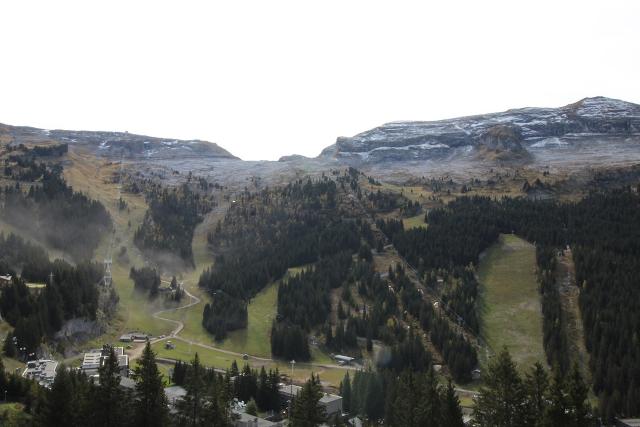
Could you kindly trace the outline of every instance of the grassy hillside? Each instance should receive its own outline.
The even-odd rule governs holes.
[[[543,344],[542,316],[537,281],[535,275],[535,250],[534,246],[514,235],[501,235],[499,241],[490,248],[480,262],[479,275],[481,286],[480,308],[481,312],[481,332],[495,353],[505,345],[522,370],[537,361],[545,363]]]

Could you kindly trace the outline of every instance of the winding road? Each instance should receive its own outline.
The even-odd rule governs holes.
[[[152,314],[153,318],[171,323],[175,325],[175,327],[168,336],[155,337],[149,341],[153,344],[171,339],[181,341],[188,344],[230,355],[231,356],[236,356],[240,359],[244,358],[245,354],[219,348],[214,346],[191,340],[179,336],[179,334],[184,328],[184,322],[160,316],[164,313],[174,312],[192,307],[200,303],[201,299],[191,293],[183,287],[184,292],[190,299],[189,303],[178,307],[160,310]],[[345,370],[357,368],[357,366],[346,366],[334,364],[300,363],[297,365],[303,367],[311,367],[329,369],[343,369]],[[144,346],[140,345],[130,351],[130,359],[134,360],[141,356]],[[276,361],[274,359],[248,355],[248,358],[255,361],[271,363]],[[173,360],[166,358],[160,358],[159,361],[173,363]],[[166,280],[162,280],[162,283],[171,283]]]

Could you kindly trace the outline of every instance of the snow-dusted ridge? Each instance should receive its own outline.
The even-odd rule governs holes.
[[[519,149],[519,142],[530,148],[557,147],[568,144],[562,137],[585,135],[633,135],[640,134],[640,105],[604,97],[587,98],[560,108],[529,108],[514,109],[503,112],[435,121],[394,121],[351,137],[339,137],[334,145],[324,150],[320,156],[350,159],[357,158],[367,162],[390,160],[413,160],[417,157],[427,159],[441,154],[445,151],[468,146],[478,147],[483,144],[490,130],[500,126],[514,129],[515,134],[522,136],[511,141],[513,147]]]

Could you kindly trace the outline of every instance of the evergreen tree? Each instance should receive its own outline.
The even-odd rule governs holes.
[[[582,377],[578,366],[575,362],[565,382],[566,387],[567,398],[572,425],[577,427],[580,426],[588,426],[591,422],[590,415],[591,409],[587,401],[589,390]]]
[[[186,394],[177,404],[177,418],[179,426],[191,426],[193,427],[203,425],[205,415],[204,411],[206,390],[206,386],[204,382],[204,369],[200,363],[198,353],[196,353],[188,371],[184,387],[186,390]]]
[[[346,413],[350,413],[351,409],[351,383],[350,379],[349,372],[347,372],[343,380],[340,384],[340,391],[343,401],[343,411]]]
[[[60,366],[50,390],[47,394],[42,410],[42,425],[47,427],[49,426],[53,427],[69,425],[75,425],[72,421],[74,418],[74,411],[78,409],[74,407],[74,401],[69,397],[73,395],[70,375],[65,366]]]
[[[534,426],[541,425],[544,414],[546,402],[545,397],[549,384],[548,376],[542,365],[538,362],[536,362],[530,372],[527,373],[524,383],[524,386],[527,398],[527,420],[528,424]]]
[[[441,415],[441,426],[456,427],[464,427],[463,416],[459,399],[455,392],[452,382],[449,379],[447,386],[442,392]]]
[[[109,353],[103,364],[99,369],[99,384],[96,390],[96,395],[94,409],[96,416],[95,421],[98,426],[111,427],[118,427],[123,425],[124,406],[123,395],[120,385],[121,380],[117,357],[112,346],[109,346]]]
[[[158,369],[155,358],[155,354],[152,350],[149,342],[147,341],[146,345],[134,371],[136,382],[136,397],[134,403],[136,426],[153,427],[168,426],[168,408],[162,380],[162,376]]]
[[[485,385],[481,388],[474,407],[474,417],[479,427],[512,427],[524,425],[524,414],[525,396],[522,381],[517,372],[508,350],[504,349],[490,361],[484,377]]]
[[[12,358],[16,357],[17,353],[17,351],[14,340],[14,335],[10,333],[8,333],[5,339],[5,341],[3,347],[4,353],[6,357]]]
[[[325,409],[318,403],[323,394],[321,390],[319,377],[317,377],[312,374],[310,379],[306,382],[299,393],[294,400],[291,414],[290,415],[290,426],[295,427],[314,427],[318,426],[326,421],[326,416]]]
[[[245,411],[248,414],[253,416],[257,416],[258,414],[258,406],[255,400],[253,399],[254,398],[250,399],[246,406]]]
[[[562,427],[570,425],[570,418],[567,409],[568,405],[564,389],[563,379],[562,378],[560,369],[557,366],[554,372],[554,377],[548,390],[546,397],[548,403],[545,412],[543,424],[546,427]]]
[[[422,388],[421,399],[418,404],[417,411],[419,425],[437,425],[441,417],[441,405],[440,388],[433,369],[429,369],[426,375],[422,377],[421,386]]]

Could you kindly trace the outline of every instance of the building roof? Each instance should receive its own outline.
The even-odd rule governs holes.
[[[58,362],[53,360],[44,359],[33,361],[29,361],[22,375],[23,377],[33,379],[37,381],[42,385],[50,385],[53,381],[56,375],[56,371],[58,366]]]
[[[320,402],[325,404],[339,400],[343,399],[342,398],[342,397],[338,395],[325,393],[322,397],[321,396]]]
[[[335,355],[334,358],[338,360],[347,361],[345,362],[350,362],[355,360],[355,358],[347,356],[341,355]]]
[[[103,360],[107,358],[109,353],[107,347],[102,349],[94,349],[84,354],[83,361],[81,369],[85,371],[92,370],[96,370],[104,363]],[[129,362],[128,355],[124,354],[124,347],[114,347],[114,353],[116,354],[118,361],[118,366],[121,368],[129,366]]]
[[[185,396],[187,392],[186,391],[183,387],[179,386],[172,386],[164,389],[165,394],[169,402],[170,403],[171,403],[176,400]]]
[[[279,393],[285,396],[290,397],[295,397],[302,389],[302,387],[294,385],[290,385],[282,383],[281,382],[278,386],[279,390]]]
[[[126,377],[121,377],[120,380],[120,386],[129,389],[134,389],[136,384],[136,383],[133,379]]]
[[[274,427],[282,425],[277,423],[248,414],[245,412],[240,413],[236,413],[240,418],[236,420],[236,425],[250,425],[253,427]]]

